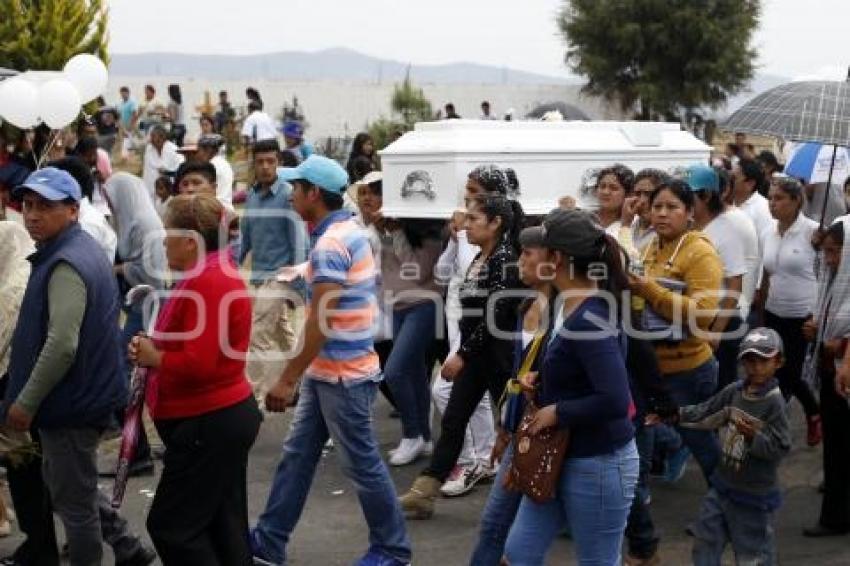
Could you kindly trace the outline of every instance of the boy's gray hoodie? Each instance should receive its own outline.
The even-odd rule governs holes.
[[[778,506],[779,497],[778,468],[779,461],[790,451],[791,440],[785,401],[778,387],[778,382],[774,379],[755,393],[747,392],[743,380],[730,384],[710,399],[698,405],[681,407],[679,421],[682,426],[700,426],[700,421],[716,423],[709,428],[720,426],[722,457],[712,479],[713,486],[721,493],[745,503],[771,507]],[[761,421],[752,441],[748,441],[739,433],[729,419],[739,410]]]

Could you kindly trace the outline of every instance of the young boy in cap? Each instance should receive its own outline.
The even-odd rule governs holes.
[[[738,357],[746,371],[743,379],[729,385],[704,403],[680,408],[675,418],[684,427],[719,428],[723,456],[711,479],[712,486],[702,502],[698,519],[693,528],[695,539],[692,556],[695,566],[720,565],[725,545],[731,542],[738,564],[775,564],[775,548],[771,523],[772,514],[780,506],[781,498],[777,474],[779,462],[789,452],[791,441],[785,402],[774,374],[783,364],[783,342],[774,330],[761,327],[749,332],[740,345]]]

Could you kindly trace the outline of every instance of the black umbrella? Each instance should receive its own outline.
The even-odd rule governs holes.
[[[564,120],[590,120],[590,117],[583,111],[574,105],[558,101],[539,105],[526,115],[526,119],[541,119],[547,112],[554,111],[558,111],[562,115]]]
[[[847,81],[807,81],[784,84],[759,94],[731,115],[720,127],[728,131],[780,137],[788,140],[812,142],[833,145],[832,162],[826,190],[830,188],[837,146],[850,146],[850,71]],[[821,218],[821,226],[825,216],[827,199],[825,198]]]

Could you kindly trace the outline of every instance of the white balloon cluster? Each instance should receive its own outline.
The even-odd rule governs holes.
[[[104,92],[107,84],[108,76],[107,68],[98,57],[88,54],[81,54],[75,56],[68,61],[61,72],[39,72],[29,71],[0,82],[0,117],[18,127],[24,129],[32,128],[42,122],[53,129],[63,128],[75,120],[79,114],[81,105],[94,99]]]

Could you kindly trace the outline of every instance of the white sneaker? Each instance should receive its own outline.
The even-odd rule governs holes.
[[[472,490],[476,483],[487,477],[487,467],[476,463],[456,467],[451,474],[440,490],[443,495],[447,497],[455,497],[463,495]]]
[[[429,457],[433,454],[434,449],[434,445],[433,441],[427,441],[423,443],[423,445],[419,455]],[[394,453],[398,450],[398,447],[388,450],[388,456],[392,457]]]
[[[423,448],[425,444],[421,437],[411,439],[407,438],[403,438],[397,448],[391,452],[389,461],[392,466],[403,466],[411,463],[417,459],[422,453]]]

